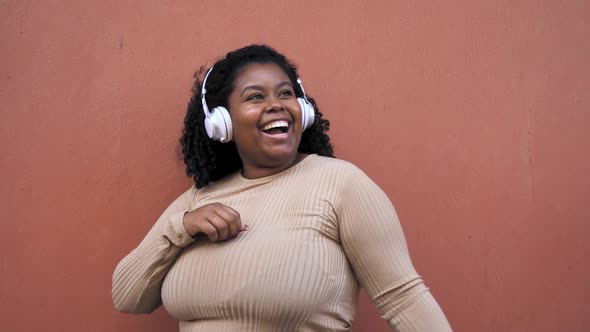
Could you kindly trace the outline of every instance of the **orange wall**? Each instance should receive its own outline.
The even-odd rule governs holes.
[[[456,331],[590,331],[589,243],[590,199],[590,3],[586,1],[420,1],[288,1],[168,1],[7,1],[0,2],[1,197],[2,212],[0,329],[4,331],[175,331],[175,322],[161,310],[147,317],[118,314],[112,307],[110,293],[112,270],[120,258],[137,244],[163,209],[191,183],[177,157],[177,143],[194,70],[230,50],[251,43],[268,43],[296,60],[309,93],[317,99],[321,109],[332,122],[332,136],[338,156],[358,164],[389,194],[399,211],[414,261]],[[364,297],[354,331],[387,331]]]

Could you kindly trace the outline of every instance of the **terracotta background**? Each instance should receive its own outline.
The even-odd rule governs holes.
[[[191,184],[177,156],[177,143],[194,70],[229,51],[250,43],[268,43],[293,59],[300,67],[305,86],[332,124],[331,136],[338,156],[359,165],[387,192],[399,211],[414,261],[456,331],[560,331],[577,332],[590,331],[590,228],[590,1],[280,1],[0,1],[0,102],[1,220],[0,331],[176,331],[176,323],[162,310],[147,316],[122,315],[113,310],[110,296],[112,271],[117,262],[138,243],[165,207]],[[387,331],[372,305],[363,296],[353,331]]]

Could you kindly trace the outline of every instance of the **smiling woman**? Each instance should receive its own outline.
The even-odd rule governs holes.
[[[113,300],[116,308],[122,312],[149,313],[163,303],[170,314],[179,320],[181,331],[348,331],[353,320],[360,287],[364,287],[386,320],[399,331],[451,331],[445,316],[412,266],[401,227],[393,206],[382,190],[354,165],[332,157],[332,149],[327,133],[329,122],[323,118],[313,99],[306,96],[295,67],[285,57],[269,47],[253,45],[229,53],[209,70],[202,81],[197,77],[189,105],[181,142],[188,175],[194,178],[195,184],[170,205],[137,248],[119,263],[113,275]]]

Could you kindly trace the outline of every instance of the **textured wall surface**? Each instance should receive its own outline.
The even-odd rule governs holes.
[[[161,309],[149,316],[122,315],[113,310],[110,297],[111,275],[116,263],[137,244],[166,206],[191,184],[177,155],[177,144],[194,71],[228,51],[252,43],[269,43],[298,63],[306,88],[332,123],[331,136],[339,157],[356,163],[386,191],[400,214],[414,262],[457,331],[560,331],[577,332],[590,331],[590,243],[590,153],[590,3],[586,1],[316,1],[20,1],[0,1],[0,202],[3,216],[1,224],[0,329],[4,331],[176,331],[176,322]],[[388,331],[369,301],[363,296],[353,331]]]

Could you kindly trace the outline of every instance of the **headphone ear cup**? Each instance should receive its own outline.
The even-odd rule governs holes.
[[[226,135],[225,136],[225,140],[222,140],[222,142],[229,142],[233,140],[233,126],[232,122],[231,117],[228,110],[224,107],[219,107],[218,106],[220,114],[224,117],[225,131]]]
[[[313,123],[315,119],[315,111],[313,105],[310,103],[305,99],[300,97],[301,98],[297,98],[297,100],[300,106],[302,113],[302,129],[303,131],[309,128]]]
[[[226,108],[220,106],[213,109],[209,116],[205,120],[205,128],[209,137],[214,140],[222,142],[228,142],[232,140],[233,136],[233,129],[230,115]]]

